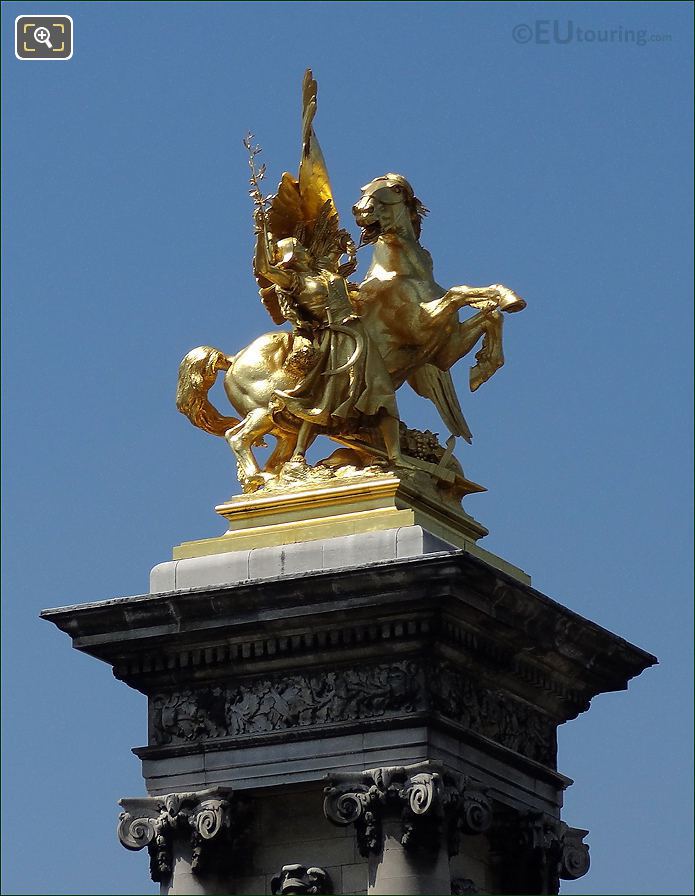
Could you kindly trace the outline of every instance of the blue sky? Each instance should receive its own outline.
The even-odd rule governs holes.
[[[172,545],[223,531],[212,507],[238,488],[226,444],[193,428],[173,407],[177,362],[191,347],[210,343],[232,353],[272,326],[259,302],[250,268],[251,214],[242,137],[250,128],[262,144],[272,180],[297,164],[301,75],[309,64],[319,80],[318,130],[345,225],[361,184],[388,170],[404,173],[431,211],[422,232],[441,284],[505,282],[528,300],[528,309],[506,321],[507,366],[473,396],[468,392],[465,360],[453,372],[475,441],[458,449],[467,475],[490,489],[466,505],[491,531],[483,546],[527,570],[540,590],[658,656],[661,662],[621,693],[598,697],[590,712],[560,729],[559,769],[577,782],[566,794],[565,821],[590,830],[592,869],[583,880],[562,885],[567,894],[678,894],[692,892],[691,846],[692,414],[691,4],[687,3],[26,3],[3,3],[4,215],[4,791],[3,893],[21,894],[154,893],[143,854],[129,854],[115,841],[116,800],[144,793],[138,762],[129,749],[146,741],[145,699],[113,679],[109,668],[72,650],[66,637],[36,617],[41,608],[144,592],[150,567],[170,557]],[[70,13],[75,23],[75,56],[64,63],[21,62],[14,58],[13,20],[24,13]],[[403,392],[400,412],[411,425],[443,431],[432,407]],[[586,38],[605,28],[618,32],[610,41]]]

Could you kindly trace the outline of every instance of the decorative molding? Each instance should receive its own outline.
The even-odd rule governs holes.
[[[383,621],[353,624],[347,623],[341,627],[329,629],[313,628],[299,633],[266,635],[250,639],[212,645],[205,648],[186,648],[174,651],[142,652],[127,658],[114,665],[113,671],[116,678],[127,680],[159,673],[189,669],[224,670],[231,664],[236,665],[273,660],[301,658],[318,650],[340,651],[358,646],[379,645],[394,641],[403,642],[431,635],[433,628],[433,619],[418,617],[413,619],[387,619]]]
[[[391,642],[406,643],[425,637],[438,636],[444,642],[498,668],[503,665],[508,675],[534,689],[549,695],[571,709],[571,718],[588,708],[589,702],[581,692],[566,686],[560,679],[546,674],[535,665],[521,660],[508,648],[450,618],[441,620],[421,617],[409,620],[393,619],[378,623],[347,624],[339,629],[315,629],[289,635],[274,635],[199,648],[186,648],[175,651],[138,653],[114,665],[114,676],[127,682],[188,670],[198,670],[217,676],[231,665],[251,668],[256,662],[265,663],[282,658],[295,661],[317,651],[338,652],[360,646],[387,644]],[[494,592],[495,601],[512,589],[498,582]]]
[[[411,712],[425,708],[423,675],[417,665],[406,660],[393,663],[323,672],[276,676],[242,681],[233,686],[206,688],[194,691],[188,690],[168,696],[157,696],[152,699],[151,714],[154,744],[177,743],[214,737],[232,737],[270,732],[285,729],[375,718],[391,713]]]
[[[332,880],[326,871],[318,867],[306,867],[299,864],[284,865],[279,874],[271,878],[271,892],[274,896],[288,894],[322,894],[326,896],[333,893]]]
[[[341,571],[309,572],[280,578],[142,596],[46,610],[41,615],[71,637],[78,649],[113,665],[115,675],[149,696],[190,679],[225,680],[231,667],[241,674],[267,674],[269,667],[296,665],[320,652],[331,665],[361,663],[369,654],[380,663],[389,644],[404,650],[446,645],[466,657],[467,662],[493,674],[504,688],[536,705],[542,705],[557,722],[564,722],[588,708],[590,698],[599,693],[624,689],[628,681],[658,660],[464,551],[358,566]],[[262,627],[254,626],[259,606],[266,608]]]
[[[231,803],[232,790],[228,788],[215,788],[193,792],[174,793],[159,797],[128,798],[118,801],[124,811],[120,814],[117,832],[121,844],[128,849],[136,851],[147,847],[150,857],[150,872],[153,882],[167,883],[171,877],[174,858],[174,839],[183,837],[189,841],[192,851],[191,869],[195,874],[220,873],[228,866],[238,841],[240,816],[239,807]]]
[[[151,742],[156,746],[195,742],[203,740],[258,735],[289,729],[305,728],[432,711],[521,754],[554,769],[556,760],[556,726],[552,719],[529,705],[508,695],[484,687],[448,662],[430,663],[402,660],[386,664],[263,677],[237,680],[233,685],[206,687],[156,695],[150,699]]]
[[[508,673],[536,689],[553,695],[574,708],[575,715],[589,708],[589,701],[577,690],[566,686],[558,678],[546,676],[536,665],[521,660],[505,645],[472,631],[464,625],[453,619],[445,619],[441,625],[441,635],[443,640],[453,646],[460,647],[482,659],[498,666],[503,665]],[[514,593],[513,587],[497,580],[490,599],[496,606],[502,599],[501,595]]]
[[[424,849],[435,851],[440,848],[444,836],[450,853],[457,852],[459,832],[480,833],[488,829],[492,821],[492,809],[484,793],[473,786],[468,778],[452,775],[436,763],[425,762],[414,766],[374,768],[363,772],[331,776],[329,786],[325,789],[324,812],[329,821],[341,826],[355,824],[359,852],[366,857],[382,848],[384,819],[401,819],[400,843],[407,849]]]
[[[523,702],[503,693],[480,686],[477,681],[447,662],[441,662],[436,665],[432,678],[431,699],[433,709],[469,729],[521,754],[555,769],[557,751],[556,724],[549,717]]]

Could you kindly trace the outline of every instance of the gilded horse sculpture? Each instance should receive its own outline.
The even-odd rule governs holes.
[[[316,83],[308,70],[303,85],[302,151],[298,179],[285,172],[275,197],[262,197],[258,186],[265,169],[255,171],[254,156],[260,151],[249,144],[258,236],[254,270],[264,305],[277,325],[289,320],[294,329],[264,334],[234,356],[206,345],[190,351],[180,364],[176,404],[195,426],[226,439],[237,458],[239,480],[244,491],[254,491],[272,478],[321,431],[342,445],[354,445],[364,464],[386,456],[396,465],[411,466],[400,454],[392,423],[397,421],[394,392],[407,380],[420,395],[433,400],[450,432],[471,440],[448,370],[483,340],[470,379],[474,390],[502,365],[502,312],[520,311],[526,303],[504,286],[442,288],[434,281],[431,256],[419,243],[421,217],[426,211],[403,176],[390,174],[368,183],[353,211],[362,232],[362,244],[374,243],[374,257],[365,279],[357,289],[344,279],[355,267],[347,233],[340,229],[325,164],[313,127],[316,104]],[[359,358],[366,344],[372,359],[372,371],[385,371],[389,376],[376,375],[380,399],[366,401],[378,411],[376,415],[347,413],[341,428],[335,424],[334,380],[344,379],[338,393],[360,411],[354,387],[343,385],[365,375],[364,359]],[[326,362],[327,331],[346,332],[359,333],[350,344],[363,347],[333,369],[316,370]],[[207,393],[222,370],[226,395],[240,418],[223,416],[210,404]],[[312,326],[306,329],[307,296],[322,278],[326,288],[323,294],[324,314],[315,305]],[[277,442],[262,470],[252,450],[270,434]],[[353,310],[340,322],[331,321],[329,295],[339,295],[342,312],[347,299]],[[478,312],[466,322],[459,321],[458,309],[469,306]],[[323,266],[317,257],[307,247],[323,245]],[[298,251],[281,261],[290,239]],[[348,261],[340,267],[340,254],[348,254]],[[307,429],[312,416],[319,423]]]
[[[419,242],[422,218],[427,211],[404,176],[391,173],[375,179],[362,188],[362,197],[353,208],[356,221],[362,229],[362,244],[374,244],[373,260],[360,287],[356,304],[367,329],[380,347],[382,355],[397,388],[407,380],[417,393],[433,401],[450,431],[470,441],[471,435],[462,414],[448,369],[470,352],[482,337],[483,342],[470,375],[470,387],[473,392],[504,364],[502,345],[502,313],[521,311],[527,303],[511,290],[499,284],[483,287],[457,286],[446,290],[434,281],[432,256]],[[466,306],[476,309],[478,313],[462,323],[458,317],[458,310]]]

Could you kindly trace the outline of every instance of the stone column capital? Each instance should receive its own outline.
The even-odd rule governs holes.
[[[590,868],[589,846],[582,841],[589,834],[588,830],[573,828],[553,816],[540,812],[507,812],[497,817],[492,839],[504,864],[515,869],[516,881],[522,880],[526,889],[522,892],[558,893],[560,879],[574,880],[586,874]]]
[[[567,880],[574,880],[583,876],[588,872],[590,865],[589,846],[582,841],[589,834],[588,830],[570,827],[561,821],[558,832],[558,839],[560,844],[559,867],[559,878]]]
[[[165,883],[171,878],[173,866],[173,840],[178,837],[189,842],[191,850],[191,869],[194,874],[220,872],[220,862],[227,864],[238,836],[239,807],[233,803],[231,788],[214,788],[198,791],[173,793],[161,796],[122,799],[118,802],[122,808],[117,829],[118,838],[124,847],[134,851],[147,847],[150,857],[150,873],[154,882]]]
[[[449,851],[457,851],[458,832],[481,833],[489,828],[492,820],[492,808],[484,792],[465,777],[452,774],[438,763],[424,762],[415,765],[373,768],[362,772],[332,775],[325,790],[324,811],[328,820],[338,825],[355,824],[358,846],[362,855],[366,856],[381,849],[383,822],[387,819],[401,819],[400,843],[406,848],[423,847],[438,850],[445,829]]]
[[[583,838],[589,834],[588,830],[569,827],[566,823],[543,813],[526,813],[519,817],[518,826],[522,847],[534,851],[543,852],[548,858],[548,863],[559,879],[577,879],[587,873],[590,867],[589,846],[583,842]]]

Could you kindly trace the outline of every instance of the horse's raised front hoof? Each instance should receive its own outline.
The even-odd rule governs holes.
[[[498,309],[508,313],[512,313],[520,311],[526,308],[526,302],[519,296],[511,290],[508,290],[501,298],[498,305]]]
[[[477,354],[478,362],[469,372],[469,383],[471,392],[475,392],[479,387],[493,376],[495,372],[504,365],[504,359],[496,359],[483,357],[479,359]]]

